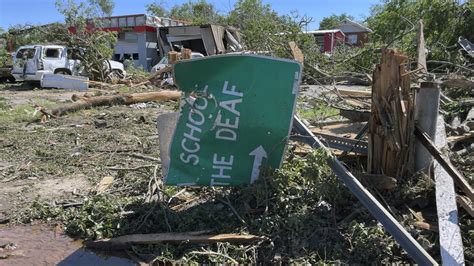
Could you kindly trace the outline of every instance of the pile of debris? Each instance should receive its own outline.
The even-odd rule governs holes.
[[[452,73],[444,75],[428,71],[423,36],[423,26],[420,22],[417,67],[413,70],[406,55],[387,48],[381,49],[381,60],[371,76],[355,74],[343,77],[333,77],[314,66],[313,70],[326,77],[322,85],[302,85],[302,106],[307,110],[313,108],[305,99],[323,99],[337,113],[336,118],[312,120],[292,115],[304,62],[303,54],[294,43],[289,43],[293,56],[300,64],[286,60],[248,56],[211,57],[207,60],[181,61],[191,58],[192,50],[169,51],[167,55],[169,65],[148,76],[137,79],[114,80],[110,83],[87,81],[98,95],[73,96],[71,102],[52,109],[37,106],[42,121],[80,110],[112,105],[133,105],[159,101],[182,100],[180,114],[167,114],[157,120],[160,131],[160,159],[141,155],[145,159],[156,163],[145,167],[153,169],[145,173],[138,193],[104,195],[114,182],[114,178],[103,179],[92,194],[77,206],[60,204],[36,206],[34,218],[53,217],[64,223],[70,234],[88,239],[86,247],[109,250],[128,250],[141,261],[245,263],[270,262],[318,262],[326,250],[330,259],[336,258],[350,262],[369,263],[372,259],[387,262],[414,260],[418,264],[435,264],[440,260],[445,264],[462,264],[474,258],[468,229],[474,215],[472,180],[474,152],[474,112],[472,70],[457,66],[456,79]],[[269,69],[282,75],[257,77],[249,70],[240,86],[227,82],[236,74],[230,71],[246,65],[252,60],[269,68],[258,68],[263,73]],[[131,89],[149,86],[159,91],[135,93],[116,93],[124,86]],[[272,87],[273,91],[250,91],[263,80]],[[458,99],[450,90],[451,86],[462,89],[469,98]],[[227,64],[225,78],[217,83],[217,71],[208,73]],[[109,168],[123,176],[125,171],[135,171],[144,167],[132,168]],[[240,128],[247,129],[238,139],[250,138],[246,143],[235,142]],[[213,187],[217,185],[253,184],[237,188]],[[236,181],[224,183],[237,169]],[[460,40],[461,47],[468,47],[468,40]],[[251,150],[238,150],[248,144],[253,145]],[[165,187],[165,184],[180,185],[185,188]],[[291,147],[285,151],[285,143],[289,138]],[[278,100],[267,106],[270,96]],[[198,156],[205,145],[212,147]],[[211,188],[195,187],[209,183]],[[217,173],[207,173],[208,169],[217,169]],[[218,60],[222,65],[206,63]],[[217,154],[216,150],[233,154]],[[345,80],[345,87],[336,82]],[[241,85],[251,81],[248,88]],[[278,114],[271,121],[270,114]],[[387,237],[382,228],[393,237]],[[184,93],[178,92],[176,83]],[[422,183],[430,184],[420,189]]]

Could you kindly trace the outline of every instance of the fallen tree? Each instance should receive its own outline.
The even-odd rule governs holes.
[[[99,106],[123,105],[127,105],[146,102],[152,102],[176,100],[180,99],[181,93],[178,91],[162,90],[164,91],[127,94],[122,94],[99,96],[92,97],[73,95],[71,99],[75,102],[60,106],[49,111],[43,108],[39,109],[42,114],[42,120],[48,117],[58,117],[68,113]]]

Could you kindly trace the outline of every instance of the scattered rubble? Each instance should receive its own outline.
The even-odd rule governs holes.
[[[39,221],[55,224],[69,235],[87,240],[84,247],[108,250],[124,250],[134,261],[152,263],[322,263],[381,263],[456,264],[470,263],[474,258],[472,243],[474,148],[474,111],[472,65],[441,61],[426,61],[422,22],[419,26],[417,63],[413,65],[405,54],[385,47],[374,53],[382,59],[373,73],[340,72],[333,74],[305,60],[305,55],[294,40],[288,43],[286,52],[305,69],[301,93],[297,99],[299,74],[288,76],[292,97],[297,98],[295,117],[287,116],[289,125],[293,119],[293,128],[275,140],[271,138],[276,131],[261,121],[241,134],[251,139],[235,148],[230,144],[218,146],[224,151],[234,151],[236,167],[244,165],[244,160],[235,155],[236,150],[257,139],[257,135],[266,130],[265,140],[273,145],[271,150],[261,146],[243,155],[252,157],[251,166],[238,175],[250,174],[243,187],[198,187],[208,175],[201,164],[200,174],[170,162],[173,158],[173,142],[182,143],[182,139],[173,139],[173,134],[180,131],[176,124],[196,121],[195,117],[220,118],[204,128],[192,127],[193,132],[210,132],[223,125],[236,130],[223,110],[238,114],[236,122],[245,123],[244,111],[235,107],[242,102],[253,104],[245,109],[256,117],[269,101],[281,110],[287,107],[282,100],[272,102],[276,89],[264,97],[256,93],[243,101],[225,98],[240,95],[244,92],[222,83],[224,97],[212,88],[194,88],[195,80],[182,81],[191,77],[203,82],[217,79],[217,74],[205,72],[196,67],[189,73],[185,67],[193,64],[179,61],[191,59],[194,48],[177,50],[172,44],[198,34],[205,43],[219,35],[219,41],[204,47],[205,56],[243,49],[238,30],[211,25],[199,26],[163,27],[158,36],[169,41],[160,51],[168,60],[167,65],[150,74],[130,71],[127,76],[100,82],[72,76],[49,74],[43,76],[41,86],[81,91],[71,95],[61,90],[43,90],[30,102],[19,104],[12,98],[27,94],[21,85],[0,85],[0,121],[9,121],[0,125],[0,182],[4,184],[0,190],[0,224]],[[210,153],[205,159],[210,169],[222,169],[220,176],[233,165],[223,157],[219,160]],[[9,242],[0,242],[0,259],[9,260],[21,256]],[[215,111],[226,100],[231,102],[221,110],[203,115],[199,104],[203,99],[216,101]],[[472,57],[472,42],[460,36],[461,56]],[[197,181],[183,183],[166,180],[170,172],[178,177],[186,176]],[[203,144],[217,148],[218,142],[199,137]],[[279,148],[283,156],[268,162]],[[281,126],[285,117],[279,114],[280,121],[271,120]],[[256,76],[253,85],[265,78]],[[275,66],[261,67],[263,73]],[[174,74],[175,67],[184,69]],[[164,184],[180,184],[181,188]],[[233,71],[226,80],[236,75]],[[181,29],[190,31],[183,35]],[[255,102],[260,97],[266,101]]]

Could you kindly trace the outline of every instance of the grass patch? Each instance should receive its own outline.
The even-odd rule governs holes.
[[[300,118],[305,119],[311,122],[316,121],[323,120],[329,117],[339,116],[339,110],[332,107],[328,105],[325,101],[316,99],[306,99],[297,103],[297,113]]]
[[[23,104],[12,106],[9,105],[4,98],[0,98],[0,123],[13,123],[28,122],[34,119],[37,114],[35,114],[35,110],[33,104]],[[44,107],[49,108],[57,104],[54,102],[43,99],[36,99],[31,101],[35,103]]]

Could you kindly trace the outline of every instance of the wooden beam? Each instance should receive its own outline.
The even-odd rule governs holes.
[[[471,217],[474,217],[474,209],[473,202],[468,199],[467,197],[458,195],[457,194],[456,199],[457,203],[466,210]]]
[[[371,97],[372,93],[370,90],[360,90],[348,89],[344,89],[338,88],[338,92],[342,95],[344,96],[357,97]]]
[[[423,145],[436,160],[447,172],[453,179],[456,185],[460,187],[460,188],[472,202],[474,198],[474,192],[472,188],[464,177],[451,163],[451,162],[443,157],[441,152],[435,145],[426,133],[422,131],[419,127],[416,127],[415,134],[416,137]]]

